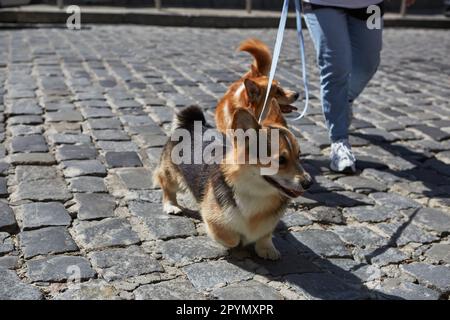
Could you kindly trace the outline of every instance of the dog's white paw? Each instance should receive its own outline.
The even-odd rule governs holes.
[[[180,214],[182,211],[182,209],[177,206],[174,205],[170,203],[165,203],[163,206],[163,212],[167,214],[175,214],[173,215]]]
[[[279,251],[272,245],[273,246],[257,246],[256,245],[255,250],[258,256],[264,259],[272,260],[276,260],[280,259],[281,255]]]

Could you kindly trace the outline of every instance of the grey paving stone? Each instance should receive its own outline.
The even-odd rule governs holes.
[[[374,128],[365,128],[360,130],[361,133],[363,133],[362,137],[368,139],[367,136],[371,137],[369,138],[380,142],[391,142],[396,140],[396,137],[387,131],[382,129]]]
[[[356,206],[358,207],[344,208],[343,213],[346,217],[350,217],[360,222],[383,222],[388,220],[399,216],[399,211],[390,207],[380,206]]]
[[[2,255],[10,252],[14,250],[14,244],[11,237],[10,238],[10,234],[6,232],[0,232],[0,254]]]
[[[0,268],[13,270],[17,268],[18,266],[19,257],[16,255],[6,255],[0,257]]]
[[[17,230],[17,223],[13,212],[9,205],[3,202],[0,202],[0,231],[3,231],[12,233]]]
[[[101,251],[96,251],[89,254],[89,257],[95,269],[99,270],[99,274],[108,281],[112,281],[157,272],[164,272],[163,268],[158,261],[151,257],[139,247],[135,246],[131,246],[131,247],[115,249],[109,249]]]
[[[274,289],[268,286],[256,281],[251,280],[240,283],[232,284],[231,285],[213,290],[212,294],[221,300],[283,300],[283,296],[282,296]]]
[[[296,291],[312,300],[342,300],[365,299],[369,297],[366,291],[355,289],[343,282],[339,278],[327,273],[312,273],[310,274],[290,275],[286,276],[286,280],[294,289]]]
[[[347,243],[361,247],[378,247],[382,245],[387,243],[388,240],[377,234],[368,228],[359,226],[355,227],[345,226],[346,227],[336,226],[333,231],[335,232]]]
[[[205,296],[196,291],[190,282],[185,280],[176,279],[174,280],[166,281],[154,284],[150,284],[141,286],[134,291],[134,293],[136,300],[204,300]]]
[[[18,184],[16,191],[11,195],[11,202],[14,202],[22,200],[45,201],[64,201],[68,200],[72,197],[68,190],[65,182],[59,178],[54,179],[44,179],[29,181],[24,181]]]
[[[134,142],[130,141],[103,141],[103,140],[97,142],[98,147],[104,151],[105,152],[137,152],[139,148],[138,147]]]
[[[423,263],[410,263],[412,264],[402,265],[401,269],[407,273],[415,277],[421,283],[431,287],[435,288],[444,293],[449,292],[450,290],[450,268],[440,265],[431,265]]]
[[[131,201],[128,203],[128,207],[131,213],[136,216],[144,218],[156,215],[164,215],[162,205],[158,199],[155,203],[150,202],[138,201]]]
[[[46,117],[46,121],[51,122],[63,122],[61,121],[70,122],[78,122],[83,121],[83,118],[79,111],[73,110],[60,110],[62,111],[52,112],[47,112],[45,116]]]
[[[448,243],[436,243],[431,246],[431,248],[424,254],[428,257],[438,262],[443,262],[447,264],[450,264],[450,244]]]
[[[43,299],[43,294],[39,290],[39,289],[31,285],[26,284],[22,282],[14,271],[4,269],[0,268],[0,300],[39,300]]]
[[[297,211],[293,209],[289,208],[281,219],[281,221],[279,225],[280,228],[287,228],[295,226],[307,226],[312,224],[313,223],[309,218],[305,216],[305,213],[301,211]]]
[[[71,160],[82,160],[95,159],[97,154],[97,153],[95,148],[87,145],[64,145],[56,149],[56,157],[58,161]]]
[[[10,115],[38,115],[42,114],[42,109],[37,103],[34,99],[14,99],[16,100],[11,100],[11,104],[7,106],[6,113]]]
[[[78,284],[74,286],[70,287],[65,291],[61,293],[57,294],[52,298],[55,300],[119,300],[119,293],[115,287],[102,280],[96,279],[84,283]]]
[[[163,148],[150,148],[146,150],[146,153],[148,157],[149,162],[153,164],[155,164],[159,163],[159,162]]]
[[[28,152],[47,152],[48,148],[45,140],[42,135],[30,135],[28,136],[19,136],[12,138],[11,143],[11,153]]]
[[[64,169],[64,176],[71,178],[75,177],[88,175],[93,176],[106,176],[106,169],[104,165],[100,161],[96,160],[73,160],[67,161],[62,162]]]
[[[354,287],[355,288],[364,288],[364,283],[368,281],[379,281],[382,276],[382,271],[376,266],[367,264],[363,262],[358,262],[352,259],[344,258],[334,258],[324,260],[324,259],[313,261],[322,271],[326,271],[331,273],[345,283]]]
[[[249,279],[253,278],[253,274],[229,262],[221,260],[222,261],[214,261],[198,263],[189,265],[182,268],[191,282],[196,288],[203,289],[211,289],[220,284],[227,284]]]
[[[147,125],[153,123],[153,121],[146,115],[138,115],[140,116],[132,115],[123,115],[125,116],[121,116],[120,119],[125,125],[130,126],[138,126]]]
[[[386,191],[387,186],[379,182],[361,177],[355,176],[350,176],[346,177],[338,178],[337,183],[343,185],[347,190],[366,193]]]
[[[370,198],[364,195],[348,191],[341,191],[339,192],[326,192],[311,194],[305,193],[305,197],[314,201],[322,205],[330,207],[348,207],[367,204],[371,204],[374,202]]]
[[[371,263],[376,265],[379,266],[383,266],[394,263],[399,263],[406,260],[407,259],[411,257],[407,254],[395,248],[387,248],[386,250],[379,253],[376,253],[377,252],[376,248],[374,251],[376,254],[369,254],[370,260]]]
[[[89,135],[81,134],[72,134],[57,133],[53,134],[49,134],[49,141],[52,145],[69,144],[78,144],[76,143],[85,144],[89,144],[91,141]]]
[[[95,140],[110,141],[129,141],[130,137],[127,135],[125,131],[119,130],[92,130],[92,133],[91,133]]]
[[[13,165],[51,165],[56,164],[56,161],[52,154],[46,153],[18,153],[16,154],[12,154],[10,157],[10,163]]]
[[[155,123],[155,124],[138,126],[130,127],[129,130],[129,132],[133,135],[146,133],[144,134],[150,134],[163,135],[164,133],[160,127]]]
[[[55,166],[43,166],[25,165],[23,166],[17,166],[15,172],[15,179],[17,183],[28,181],[34,181],[43,179],[47,180],[50,179],[54,179],[58,177],[58,174]]]
[[[380,288],[376,289],[380,291],[385,294],[387,299],[398,300],[438,300],[440,297],[440,292],[436,291],[417,284],[406,282],[389,281]]]
[[[144,133],[142,134],[136,135],[136,140],[145,147],[147,148],[162,147],[166,144],[169,138],[165,135],[160,135]]]
[[[281,254],[281,258],[275,261],[267,260],[257,257],[252,260],[274,277],[290,274],[295,274],[316,272],[320,271],[313,263],[306,259],[305,255],[300,255],[298,252],[302,250],[301,245],[296,244],[280,238],[276,236],[273,240],[275,246]]]
[[[129,167],[142,167],[142,163],[137,153],[135,152],[107,152],[105,156],[106,162],[108,166],[108,167],[112,168]]]
[[[444,175],[448,177],[450,176],[450,172],[449,165],[438,160],[434,159],[430,159],[425,162],[425,166],[430,168],[438,172],[439,173]]]
[[[51,253],[60,253],[71,252],[79,249],[65,227],[48,227],[46,228],[21,232],[19,235],[20,242],[25,259],[31,258],[37,255],[45,255]]]
[[[43,123],[43,119],[42,116],[38,115],[24,115],[22,116],[15,116],[11,117],[7,120],[7,124],[10,125],[22,124],[26,125],[27,124],[32,125],[41,124]]]
[[[450,133],[446,132],[443,131],[438,128],[425,125],[418,125],[411,127],[411,128],[418,131],[428,137],[434,140],[441,141],[450,138]]]
[[[152,177],[150,173],[147,169],[141,168],[128,168],[122,169],[117,171],[117,174],[125,186],[127,188],[131,190],[142,189],[153,189],[153,184]]]
[[[5,162],[0,161],[0,175],[6,175],[8,172],[9,167],[10,169],[10,164]],[[0,149],[0,153],[2,152]]]
[[[30,203],[22,205],[17,208],[17,214],[21,222],[20,222],[22,230],[28,230],[42,227],[53,226],[68,226],[71,222],[71,218],[68,213],[64,206],[60,203],[56,202],[47,202],[43,203]]]
[[[88,120],[88,124],[92,130],[101,129],[120,129],[122,124],[121,123],[118,119],[102,118],[98,118],[100,119],[90,119]]]
[[[419,223],[427,229],[435,231],[441,233],[450,233],[450,215],[443,212],[439,210],[430,208],[421,208],[414,217],[412,221]]]
[[[319,222],[327,224],[343,224],[345,221],[342,213],[337,209],[336,208],[319,206],[319,207],[314,208],[309,211],[311,217],[313,221]]]
[[[402,246],[411,242],[418,243],[429,243],[439,239],[439,237],[418,227],[413,224],[404,221],[400,222],[381,223],[376,226],[385,233],[389,237],[391,242],[399,246]]]
[[[108,194],[84,193],[78,193],[74,195],[75,206],[70,210],[77,212],[77,218],[80,220],[93,220],[101,218],[113,217],[116,204],[114,197]]]
[[[327,257],[345,257],[350,256],[350,252],[345,246],[345,245],[335,233],[328,231],[320,230],[316,230],[310,229],[310,230],[291,232],[291,234],[298,243],[295,244],[303,251]]]
[[[98,193],[107,192],[107,189],[103,178],[98,177],[83,176],[74,178],[68,180],[69,184],[69,189],[73,192],[77,192]]]
[[[112,117],[115,115],[114,114],[110,109],[106,108],[84,107],[86,108],[82,108],[81,111],[82,115],[87,119],[94,118],[101,118]]]
[[[135,244],[140,242],[138,235],[131,229],[131,225],[124,218],[111,218],[98,221],[82,221],[74,224],[74,230],[77,236],[77,240],[85,249],[90,250],[100,249],[114,246],[129,245]]]
[[[196,234],[194,223],[189,219],[185,217],[172,216],[166,215],[154,215],[156,216],[145,217],[141,218],[145,229],[148,233],[150,239],[157,239],[164,240],[178,237],[182,237],[191,236]]]
[[[186,264],[190,262],[197,262],[204,259],[212,259],[227,255],[227,250],[223,247],[206,236],[198,236],[200,237],[195,237],[183,239],[174,239],[162,242],[158,247],[162,253],[164,258],[171,262],[179,264]]]
[[[323,176],[316,176],[315,178],[315,182],[309,190],[308,188],[308,193],[320,193],[334,191],[343,191],[344,189],[342,186],[327,178]],[[311,172],[308,167],[304,168],[309,172]]]
[[[33,135],[38,134],[36,135],[42,134],[43,130],[41,126],[21,125],[17,125],[15,126],[11,126],[9,129],[11,133],[12,136],[20,136]]]
[[[27,274],[29,279],[34,282],[63,282],[74,277],[76,272],[76,277],[80,277],[76,280],[85,280],[95,276],[95,272],[91,267],[89,261],[85,258],[77,256],[56,256],[47,258],[31,260],[26,263],[27,267]]]
[[[420,204],[411,199],[397,194],[392,193],[388,193],[378,192],[377,193],[373,193],[369,195],[373,199],[380,205],[388,207],[391,207],[395,209],[403,209],[416,208],[420,207]]]

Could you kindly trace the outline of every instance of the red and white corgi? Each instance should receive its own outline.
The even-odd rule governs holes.
[[[248,39],[243,42],[237,50],[250,53],[254,57],[254,61],[249,71],[240,79],[232,84],[219,102],[216,109],[215,115],[216,125],[219,131],[223,133],[231,127],[234,112],[238,108],[249,108],[258,120],[263,107],[269,81],[268,76],[272,61],[272,57],[269,48],[262,41],[255,39]],[[298,109],[290,105],[299,98],[299,93],[283,89],[277,81],[273,81],[269,97],[269,102],[272,98],[276,99],[283,113],[289,113]],[[279,123],[286,127],[285,119],[282,116]]]

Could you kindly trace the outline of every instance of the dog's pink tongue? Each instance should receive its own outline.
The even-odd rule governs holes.
[[[280,105],[280,110],[281,108],[282,113],[290,113],[294,111],[297,111],[298,110],[297,107],[290,105]]]

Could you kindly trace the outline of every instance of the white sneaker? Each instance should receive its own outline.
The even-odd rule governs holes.
[[[338,172],[350,171],[355,174],[356,170],[356,166],[355,165],[356,159],[351,149],[351,147],[347,139],[343,139],[332,143],[331,148],[330,157],[331,161],[330,166],[331,170]]]

